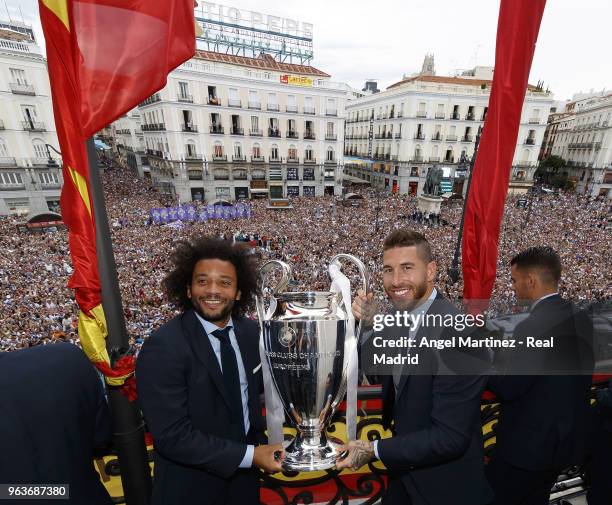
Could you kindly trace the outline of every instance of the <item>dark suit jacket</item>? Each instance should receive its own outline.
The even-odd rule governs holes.
[[[244,504],[258,503],[258,479],[256,469],[238,470],[249,442],[255,444],[263,440],[263,425],[259,395],[262,390],[262,379],[258,347],[259,335],[257,323],[245,318],[233,317],[234,330],[240,349],[249,385],[250,432],[244,441],[231,440],[227,435],[231,417],[225,385],[217,359],[204,329],[193,310],[188,310],[163,326],[145,341],[137,361],[136,371],[138,394],[146,422],[154,440],[155,454],[153,505],[223,504],[241,497]],[[245,481],[245,472],[249,474]]]
[[[0,456],[0,482],[5,483],[66,483],[70,485],[70,498],[67,503],[82,505],[110,505],[112,502],[93,466],[94,448],[106,446],[112,438],[111,421],[101,380],[82,350],[71,344],[60,343],[0,354]],[[40,503],[42,500],[23,500],[18,503]]]
[[[485,478],[482,430],[480,420],[480,401],[485,382],[484,375],[474,374],[477,368],[471,367],[470,375],[450,375],[449,370],[441,373],[440,364],[456,371],[461,369],[466,360],[479,360],[481,374],[488,365],[488,355],[484,349],[471,352],[469,356],[458,356],[459,352],[452,349],[441,352],[429,352],[425,349],[419,349],[419,370],[401,377],[396,395],[392,375],[383,376],[383,422],[387,426],[392,418],[394,422],[394,436],[378,442],[379,456],[392,475],[400,477],[414,505],[483,505],[491,502],[492,494]],[[427,327],[421,325],[415,338],[449,338],[460,334],[452,328]],[[459,314],[458,310],[439,294],[427,314]]]
[[[527,349],[522,346],[500,353],[496,361],[505,374],[490,377],[489,387],[497,396],[501,403],[500,417],[496,430],[497,440],[494,455],[519,468],[530,470],[560,470],[567,466],[581,463],[586,453],[590,418],[589,401],[593,365],[592,344],[592,323],[584,313],[575,309],[571,303],[556,295],[539,302],[528,317],[516,326],[513,337],[524,342],[526,337],[545,338],[555,336],[555,348]],[[543,375],[528,375],[536,373]]]

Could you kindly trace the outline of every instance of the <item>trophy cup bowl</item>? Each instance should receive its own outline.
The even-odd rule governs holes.
[[[283,469],[291,471],[307,471],[324,470],[334,466],[339,455],[334,443],[328,439],[326,432],[327,425],[346,392],[348,362],[350,356],[345,355],[345,342],[350,319],[340,292],[281,292],[287,286],[291,270],[287,264],[274,260],[266,263],[261,270],[262,277],[273,268],[280,267],[284,275],[273,294],[273,302],[265,315],[262,303],[258,299],[258,309],[265,355],[274,384],[286,414],[297,431],[297,435],[286,448]],[[345,257],[356,263],[364,280],[363,284],[367,289],[367,279],[364,266],[358,259],[348,255],[339,255],[334,258]]]

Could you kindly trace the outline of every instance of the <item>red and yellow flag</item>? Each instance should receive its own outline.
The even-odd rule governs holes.
[[[69,230],[69,243],[74,270],[68,286],[74,289],[81,312],[79,319],[79,337],[88,356],[105,375],[110,384],[121,385],[131,373],[130,366],[120,366],[113,370],[104,344],[106,325],[101,303],[101,289],[97,262],[95,224],[89,184],[89,175],[85,140],[165,85],[168,72],[195,54],[194,0],[153,1],[149,0],[39,0],[39,8],[45,39],[56,129],[62,153],[64,185],[61,196],[62,217]]]

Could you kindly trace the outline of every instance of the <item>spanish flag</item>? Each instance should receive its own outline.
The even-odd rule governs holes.
[[[129,359],[119,360],[113,370],[105,347],[106,323],[101,302],[101,288],[97,262],[95,223],[89,183],[89,172],[85,143],[88,138],[164,86],[169,72],[195,54],[194,0],[153,1],[149,0],[39,0],[39,8],[45,39],[56,129],[62,154],[64,184],[61,196],[62,217],[69,230],[69,244],[74,270],[68,286],[74,289],[80,310],[79,323],[79,336],[84,350],[90,359],[105,375],[110,385],[122,385],[133,372],[133,364]]]

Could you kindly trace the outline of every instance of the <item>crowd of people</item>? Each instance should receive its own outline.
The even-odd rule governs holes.
[[[176,241],[202,235],[214,235],[250,243],[262,259],[280,259],[292,265],[294,278],[290,290],[328,290],[327,264],[337,253],[351,253],[362,259],[375,280],[380,278],[382,239],[395,227],[409,227],[425,234],[432,245],[438,264],[438,284],[453,301],[460,302],[462,282],[453,283],[448,273],[456,246],[462,210],[462,200],[444,202],[439,221],[418,219],[416,198],[404,195],[375,195],[364,189],[359,207],[344,207],[335,197],[293,198],[291,210],[267,209],[267,200],[254,200],[251,218],[188,223],[181,227],[150,224],[150,208],[162,206],[165,200],[146,180],[139,179],[118,160],[109,164],[103,175],[104,190],[128,331],[133,345],[138,347],[148,335],[176,313],[164,294],[161,282],[169,269],[169,256]],[[499,246],[499,267],[491,304],[492,312],[501,313],[511,310],[514,302],[507,265],[516,252],[535,245],[550,245],[560,253],[564,268],[560,294],[572,300],[585,301],[608,298],[612,293],[609,271],[609,240],[612,227],[612,209],[609,201],[568,193],[535,196],[527,207],[517,206],[518,195],[507,198]],[[66,287],[72,269],[66,231],[35,233],[17,231],[18,217],[0,218],[0,234],[3,238],[3,250],[0,256],[0,351],[6,351],[59,340],[76,342],[78,309],[71,290]],[[380,300],[384,299],[382,287],[375,283],[374,290]],[[356,280],[356,271],[348,267],[349,275]]]

